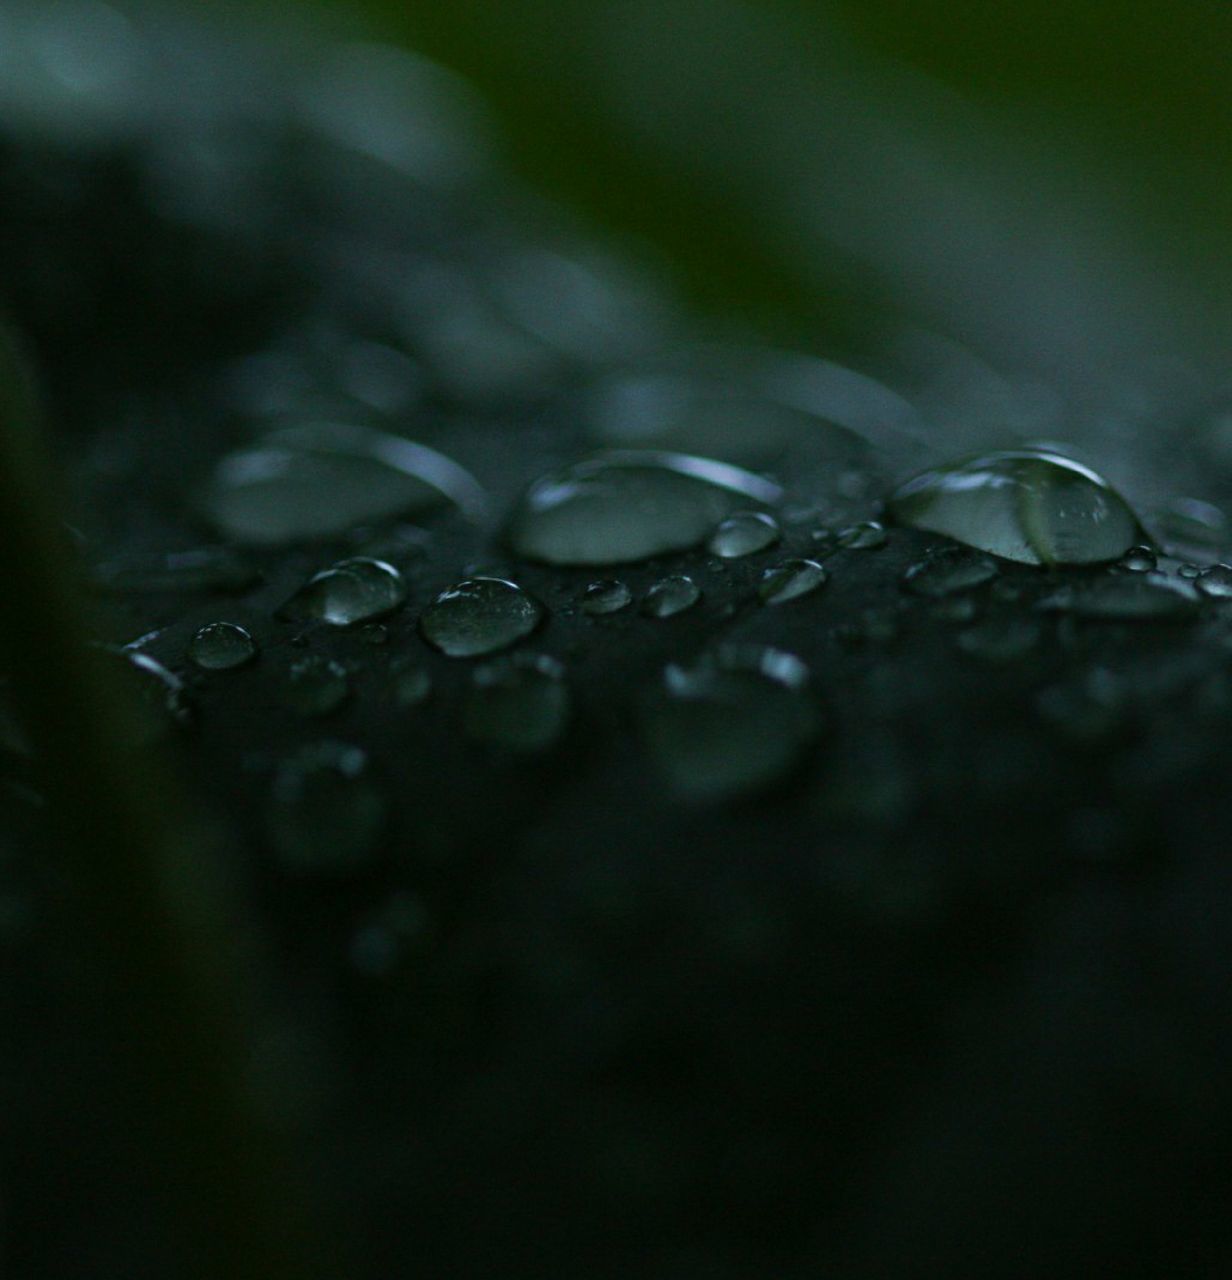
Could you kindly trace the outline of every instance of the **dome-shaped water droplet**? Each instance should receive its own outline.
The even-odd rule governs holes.
[[[796,657],[781,651],[755,646],[725,646],[690,667],[669,666],[661,688],[651,700],[644,716],[644,737],[649,754],[670,785],[684,797],[698,801],[715,801],[762,789],[782,778],[800,757],[815,731],[815,711],[807,694],[808,670]]]
[[[216,622],[205,625],[196,632],[189,645],[188,656],[201,669],[217,671],[234,669],[247,663],[257,656],[257,645],[250,633],[239,625],[227,622]]]
[[[282,612],[287,616],[316,619],[335,626],[349,626],[387,615],[403,604],[407,594],[405,582],[398,570],[386,562],[371,558],[359,557],[342,561],[316,575],[288,603]]]
[[[1157,567],[1157,557],[1154,551],[1146,546],[1135,546],[1128,551],[1117,562],[1117,567],[1129,572],[1147,572],[1154,571]]]
[[[766,570],[759,584],[758,591],[760,599],[767,605],[779,605],[811,593],[826,583],[828,574],[821,564],[816,561],[807,559],[789,559],[779,565]]]
[[[761,551],[775,544],[781,536],[778,524],[771,515],[759,512],[742,511],[733,514],[721,522],[708,541],[708,549],[714,554],[725,559],[739,558]]]
[[[430,644],[451,657],[481,656],[507,647],[530,635],[538,626],[543,616],[543,607],[520,587],[510,581],[493,577],[478,577],[465,580],[440,593],[422,614],[419,624],[421,633]]]
[[[842,529],[837,536],[837,545],[847,549],[878,549],[887,544],[887,534],[883,525],[875,521],[867,521]]]
[[[914,594],[937,598],[969,590],[994,578],[999,572],[996,563],[985,556],[977,555],[954,548],[947,549],[925,559],[908,568],[903,577],[903,585]]]
[[[570,696],[561,665],[552,658],[537,654],[520,654],[477,667],[472,675],[472,687],[465,702],[464,723],[467,734],[476,741],[518,752],[536,752],[547,748],[561,737],[569,716]]]
[[[1220,563],[1207,568],[1195,580],[1195,584],[1202,593],[1211,598],[1223,600],[1232,598],[1232,565]]]
[[[369,862],[378,847],[386,825],[386,803],[379,789],[366,774],[366,756],[360,748],[326,741],[306,748],[287,760],[276,771],[265,815],[266,835],[285,872],[298,876],[338,876],[352,873]]]
[[[1194,612],[1201,598],[1197,590],[1187,582],[1159,573],[1109,574],[1065,587],[1040,602],[1040,608],[1084,618],[1128,621],[1158,619],[1182,618]]]
[[[673,575],[660,580],[651,587],[643,601],[642,610],[647,616],[657,618],[668,618],[684,611],[695,605],[701,597],[701,591],[692,578],[684,575]]]
[[[279,430],[221,460],[202,497],[204,512],[221,531],[240,543],[274,546],[338,537],[357,525],[376,523],[452,501],[472,515],[482,511],[485,498],[477,482],[455,462],[434,450],[407,440],[350,424],[318,423]]]
[[[431,676],[427,669],[413,659],[403,659],[391,666],[391,676],[394,699],[400,706],[407,707],[418,706],[427,700],[431,693],[433,685]]]
[[[323,716],[336,710],[349,698],[350,682],[346,668],[335,661],[316,655],[297,660],[291,665],[282,692],[283,701],[292,709],[306,716]]]
[[[770,504],[780,497],[779,487],[761,477],[713,460],[677,454],[628,452],[605,455],[542,478],[527,491],[510,523],[509,539],[514,551],[533,559],[560,565],[603,565],[633,562],[698,545],[735,506],[750,500]]]
[[[594,616],[599,616],[617,612],[626,608],[632,601],[632,592],[625,582],[617,580],[600,580],[590,584],[583,595],[580,606],[584,613]]]
[[[991,453],[920,474],[899,488],[889,499],[889,512],[900,524],[952,537],[985,552],[1027,564],[1082,564],[1114,560],[1141,540],[1140,524],[1125,501],[1095,472],[1055,453],[1026,449]]]

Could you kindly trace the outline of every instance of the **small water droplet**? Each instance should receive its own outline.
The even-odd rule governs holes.
[[[1117,563],[1118,568],[1131,572],[1150,572],[1157,569],[1157,557],[1154,551],[1146,546],[1137,546],[1130,549]]]
[[[1079,564],[1115,560],[1142,539],[1139,524],[1128,504],[1098,474],[1067,458],[1042,450],[1023,449],[990,453],[949,466],[926,471],[901,486],[889,499],[889,509],[895,520],[907,526],[949,536],[980,550],[1027,564]]]
[[[632,601],[632,592],[624,582],[617,580],[600,580],[590,583],[581,600],[580,608],[584,613],[594,616],[610,614],[625,609]]]
[[[393,612],[405,602],[407,591],[402,575],[392,565],[377,559],[359,557],[342,561],[314,575],[280,612],[282,616],[317,619],[330,625],[342,627],[370,621]]]
[[[196,632],[189,645],[188,655],[195,664],[205,670],[218,671],[233,669],[244,665],[256,657],[257,645],[250,633],[239,625],[227,622],[216,622],[205,625]]]
[[[528,489],[510,523],[509,540],[514,550],[528,558],[559,565],[605,565],[634,562],[696,546],[743,500],[772,504],[782,495],[777,485],[751,473],[713,460],[678,454],[635,451],[607,454],[542,478]]]
[[[1024,656],[1039,644],[1042,632],[1038,622],[1032,619],[999,618],[990,620],[963,631],[957,636],[956,643],[960,650],[978,660],[994,664],[1010,663]]]
[[[1200,599],[1199,593],[1189,583],[1158,573],[1110,574],[1068,586],[1041,601],[1039,607],[1044,610],[1066,613],[1082,618],[1109,620],[1142,620],[1180,618],[1193,613]]]
[[[867,521],[842,529],[837,536],[837,542],[840,547],[851,549],[877,549],[886,545],[888,536],[883,525],[875,521]]]
[[[708,549],[714,554],[725,559],[739,558],[761,551],[775,544],[780,539],[780,532],[777,522],[769,515],[761,512],[741,511],[733,514],[721,522],[708,541]]]
[[[361,748],[334,742],[323,742],[306,747],[280,765],[275,774],[265,813],[266,836],[284,871],[295,876],[330,877],[350,874],[368,864],[377,850],[386,825],[387,808],[383,795],[367,775],[367,759]]]
[[[324,716],[336,710],[349,698],[350,682],[346,668],[334,661],[315,654],[298,660],[292,664],[281,692],[284,702],[292,709],[306,716]]]
[[[340,537],[356,526],[382,522],[451,501],[470,514],[481,514],[485,499],[479,484],[455,462],[434,450],[408,440],[355,425],[339,423],[313,423],[275,431],[256,444],[231,453],[220,462],[201,500],[206,514],[221,531],[238,542],[252,545],[277,546]]]
[[[1179,577],[1186,580],[1193,580],[1198,578],[1202,571],[1202,566],[1191,562],[1180,563],[1176,571]]]
[[[647,616],[663,619],[676,615],[694,606],[701,597],[701,590],[690,577],[683,575],[673,575],[660,580],[651,587],[643,601],[642,610]]]
[[[451,657],[481,656],[507,647],[530,635],[540,624],[545,612],[539,603],[515,583],[496,577],[475,577],[463,581],[440,593],[422,614],[419,624],[421,633],[430,644]]]
[[[432,678],[428,670],[413,659],[401,659],[391,667],[392,683],[395,701],[402,707],[411,707],[420,705],[430,697],[433,686]]]
[[[948,548],[909,567],[902,579],[904,587],[914,594],[937,598],[973,589],[996,577],[999,571],[995,562],[986,556],[977,555],[955,548]]]
[[[1197,578],[1195,584],[1202,593],[1209,597],[1222,600],[1232,598],[1232,565],[1220,563],[1207,568]]]
[[[762,602],[767,605],[780,605],[808,594],[823,586],[828,580],[827,572],[818,561],[806,559],[790,559],[764,571],[757,591]]]
[[[561,737],[569,717],[570,696],[562,665],[546,655],[522,653],[477,667],[472,674],[472,686],[465,703],[464,724],[467,734],[474,740],[520,753],[530,753],[545,750]]]
[[[816,731],[816,713],[807,692],[808,670],[795,655],[759,646],[724,646],[688,667],[672,666],[665,670],[663,684],[647,706],[643,725],[645,742],[653,761],[675,791],[693,801],[712,802],[763,789],[783,778],[799,759]]]

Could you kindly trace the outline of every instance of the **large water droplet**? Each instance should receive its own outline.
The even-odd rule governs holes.
[[[478,741],[517,752],[537,752],[551,746],[562,734],[569,716],[570,697],[562,666],[547,655],[520,654],[478,667],[472,674],[472,687],[465,703],[464,724],[469,736]]]
[[[1220,563],[1205,569],[1195,580],[1195,584],[1204,595],[1215,599],[1224,600],[1232,598],[1232,565]]]
[[[1095,472],[1055,453],[1027,449],[996,452],[925,472],[900,487],[889,500],[889,512],[901,524],[951,537],[983,551],[1027,564],[1084,564],[1116,559],[1141,540],[1141,528],[1127,503]]]
[[[758,588],[759,597],[766,605],[779,605],[811,593],[823,585],[828,579],[828,574],[820,563],[807,559],[791,559],[765,571]]]
[[[754,646],[725,646],[689,667],[671,666],[665,673],[663,685],[647,707],[643,732],[650,756],[673,788],[685,797],[699,801],[714,801],[762,789],[781,779],[796,762],[815,732],[815,711],[807,695],[808,671],[800,660],[782,651]]]
[[[404,439],[354,425],[337,423],[315,423],[275,431],[256,444],[226,456],[217,468],[201,499],[205,512],[220,530],[240,543],[275,546],[336,538],[358,525],[376,523],[452,501],[473,516],[482,513],[485,498],[477,482],[455,462],[436,451]]]
[[[348,672],[340,663],[317,655],[296,660],[290,667],[282,693],[283,700],[292,709],[305,716],[322,716],[337,710],[349,698],[350,684]]]
[[[465,580],[440,593],[424,612],[419,624],[422,635],[432,645],[450,657],[468,657],[484,655],[510,646],[529,635],[537,628],[543,616],[543,607],[519,586],[506,580],[493,577],[477,577]]]
[[[642,610],[647,616],[661,619],[671,617],[693,607],[701,597],[701,590],[691,578],[685,575],[673,575],[656,582],[648,591],[643,601]]]
[[[400,607],[406,601],[407,589],[401,574],[387,562],[365,557],[359,557],[342,561],[316,575],[288,603],[283,612],[289,616],[317,619],[335,626],[348,626],[385,616]]]
[[[599,616],[614,613],[624,609],[631,603],[633,597],[630,589],[624,582],[617,580],[601,580],[592,583],[588,586],[582,598],[580,607],[584,613],[594,616]]]
[[[942,552],[929,557],[908,568],[903,577],[903,585],[914,594],[937,598],[972,589],[994,578],[999,572],[996,563],[985,556],[976,555],[954,548],[948,548]]]
[[[282,764],[276,772],[265,815],[266,836],[285,871],[296,876],[335,876],[350,874],[370,861],[378,846],[386,825],[386,803],[380,791],[366,775],[367,760],[361,748],[325,741],[305,748]]]
[[[779,526],[772,516],[759,512],[737,512],[723,520],[707,542],[708,549],[714,554],[725,559],[733,559],[756,553],[773,545],[781,538]]]
[[[188,653],[191,660],[202,669],[215,671],[228,670],[242,666],[254,659],[257,653],[257,645],[250,633],[239,625],[227,622],[214,622],[204,626],[197,631],[190,642]]]
[[[1117,563],[1117,567],[1129,572],[1137,573],[1154,571],[1157,567],[1157,557],[1154,551],[1146,546],[1137,546],[1130,549]]]
[[[771,504],[782,494],[774,483],[735,467],[708,459],[672,453],[629,452],[604,455],[539,479],[526,493],[510,523],[509,540],[515,551],[530,558],[559,565],[604,565],[632,562],[697,546],[736,505],[749,500]]]
[[[1187,582],[1159,573],[1110,574],[1065,587],[1040,602],[1040,608],[1084,618],[1112,620],[1142,620],[1180,618],[1193,614],[1201,598],[1197,590]]]

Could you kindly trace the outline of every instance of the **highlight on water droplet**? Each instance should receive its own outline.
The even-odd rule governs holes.
[[[1203,594],[1213,599],[1224,600],[1232,598],[1232,565],[1220,563],[1211,566],[1201,572],[1195,580],[1195,584]]]
[[[693,607],[701,598],[701,590],[693,579],[685,575],[674,575],[661,579],[650,587],[642,603],[642,610],[645,616],[662,619],[672,617]]]
[[[580,606],[582,612],[594,616],[601,616],[621,611],[629,606],[633,598],[632,592],[625,582],[617,580],[599,580],[589,584],[581,599]]]
[[[983,552],[1027,564],[1086,564],[1115,560],[1144,539],[1139,522],[1125,500],[1097,473],[1059,454],[1041,449],[1016,449],[985,454],[918,474],[893,493],[888,502],[889,513],[899,524],[951,537]]]
[[[1039,609],[1090,619],[1134,621],[1182,619],[1194,614],[1201,599],[1199,592],[1190,583],[1161,573],[1148,572],[1136,574],[1108,574],[1066,586],[1039,602]]]
[[[753,511],[741,511],[734,513],[722,521],[708,540],[707,547],[711,553],[725,559],[739,558],[767,549],[779,541],[781,534],[778,524],[770,514]]]
[[[806,559],[790,559],[765,571],[758,587],[758,595],[765,605],[780,605],[814,592],[828,581],[828,573],[818,561]]]
[[[316,574],[280,611],[281,616],[315,619],[339,627],[365,623],[392,613],[405,602],[407,595],[405,582],[400,572],[386,561],[366,557],[357,557],[342,561]]]
[[[201,627],[194,635],[189,645],[188,656],[201,669],[215,671],[229,670],[245,665],[257,656],[257,645],[250,633],[239,625],[227,622],[214,622]]]
[[[995,562],[986,556],[974,554],[958,548],[948,547],[908,567],[903,576],[902,585],[913,594],[934,598],[938,598],[969,590],[985,583],[996,577],[999,571]]]
[[[514,582],[494,577],[476,577],[464,580],[440,593],[422,614],[418,625],[424,639],[450,657],[482,656],[511,646],[534,632],[544,617],[543,606]]]

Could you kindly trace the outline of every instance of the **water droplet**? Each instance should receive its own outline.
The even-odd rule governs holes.
[[[642,610],[648,617],[667,618],[687,610],[697,603],[701,596],[701,590],[691,578],[684,575],[673,575],[660,580],[651,587],[643,601]]]
[[[758,552],[775,544],[781,536],[777,522],[770,515],[759,512],[742,511],[737,512],[723,520],[709,539],[707,546],[712,553],[724,559],[738,558]]]
[[[465,704],[464,723],[467,734],[476,741],[518,752],[530,753],[545,750],[560,738],[569,717],[570,696],[561,665],[552,658],[537,654],[518,654],[512,657],[477,667],[472,675],[472,686]]]
[[[627,607],[632,601],[632,592],[624,582],[617,580],[601,580],[592,583],[588,586],[582,598],[580,607],[584,613],[594,616],[604,615],[617,612]]]
[[[1027,564],[1080,564],[1114,560],[1141,540],[1141,530],[1131,508],[1100,476],[1072,460],[1041,450],[1013,450],[986,454],[951,466],[925,471],[902,486],[889,498],[889,509],[895,520],[908,526],[952,537],[982,551]]]
[[[1158,573],[1110,574],[1068,586],[1041,601],[1039,607],[1045,610],[1066,613],[1082,618],[1113,620],[1141,620],[1179,618],[1193,613],[1200,599],[1199,593],[1189,583]]]
[[[349,698],[350,682],[346,668],[337,662],[314,654],[296,661],[291,666],[281,695],[290,708],[306,716],[324,716],[336,710]]]
[[[230,454],[221,461],[201,500],[206,514],[220,530],[240,543],[274,546],[339,537],[355,526],[377,523],[452,501],[473,516],[482,513],[485,498],[477,482],[455,462],[434,450],[408,440],[350,424],[314,423],[275,431],[256,444]]]
[[[342,561],[314,576],[280,611],[282,616],[317,619],[334,626],[348,626],[384,616],[399,608],[406,600],[406,586],[401,574],[392,565],[377,559],[360,557]]]
[[[1180,563],[1176,571],[1179,577],[1186,580],[1194,580],[1198,578],[1202,571],[1202,566],[1191,562]]]
[[[367,775],[366,754],[358,747],[325,741],[305,748],[279,766],[274,778],[265,814],[265,831],[270,844],[285,872],[298,876],[336,876],[351,874],[371,861],[385,830],[387,812],[384,797]]]
[[[1232,598],[1232,565],[1220,563],[1212,566],[1203,571],[1196,580],[1196,585],[1201,592],[1209,597],[1222,600]]]
[[[643,728],[648,752],[670,785],[684,797],[697,801],[715,801],[759,790],[782,779],[800,757],[816,731],[815,710],[807,694],[808,670],[795,656],[772,648],[726,645],[689,667],[670,666],[664,674],[663,685],[647,706]]]
[[[837,542],[840,547],[851,549],[877,549],[886,545],[888,535],[883,525],[875,521],[867,521],[845,528],[838,533]]]
[[[259,570],[228,548],[203,548],[197,550],[168,554],[129,555],[105,562],[94,571],[94,583],[101,590],[117,594],[171,592],[237,592],[245,590],[260,580]]]
[[[419,624],[422,635],[431,644],[450,657],[481,656],[507,647],[530,635],[539,625],[544,613],[542,606],[520,587],[510,581],[493,577],[477,577],[462,581],[439,594],[423,613]]]
[[[219,671],[233,669],[244,665],[256,657],[257,645],[250,633],[239,625],[227,622],[216,622],[205,625],[196,632],[189,645],[188,655],[195,664],[205,670]]]
[[[758,593],[763,603],[769,605],[779,605],[811,593],[823,585],[829,579],[826,570],[817,561],[806,559],[790,559],[765,571],[759,584]]]
[[[957,637],[956,644],[961,651],[981,661],[996,664],[1012,662],[1024,656],[1038,645],[1042,633],[1038,622],[1031,619],[997,618],[963,631]]]
[[[1117,563],[1117,567],[1130,572],[1150,572],[1157,569],[1157,558],[1155,552],[1147,546],[1137,546],[1130,549]]]
[[[902,580],[905,588],[915,594],[937,598],[969,590],[982,584],[997,576],[999,571],[995,562],[985,556],[977,555],[954,548],[948,548],[911,566],[905,573]]]
[[[735,467],[708,459],[670,453],[626,452],[604,455],[539,479],[526,493],[512,519],[509,532],[510,544],[519,554],[548,563],[564,565],[603,565],[633,562],[698,545],[743,500],[773,504],[782,493],[774,483]]]
[[[427,700],[431,693],[433,684],[429,671],[413,659],[402,659],[391,667],[392,684],[395,701],[402,707],[411,707],[420,705]]]

